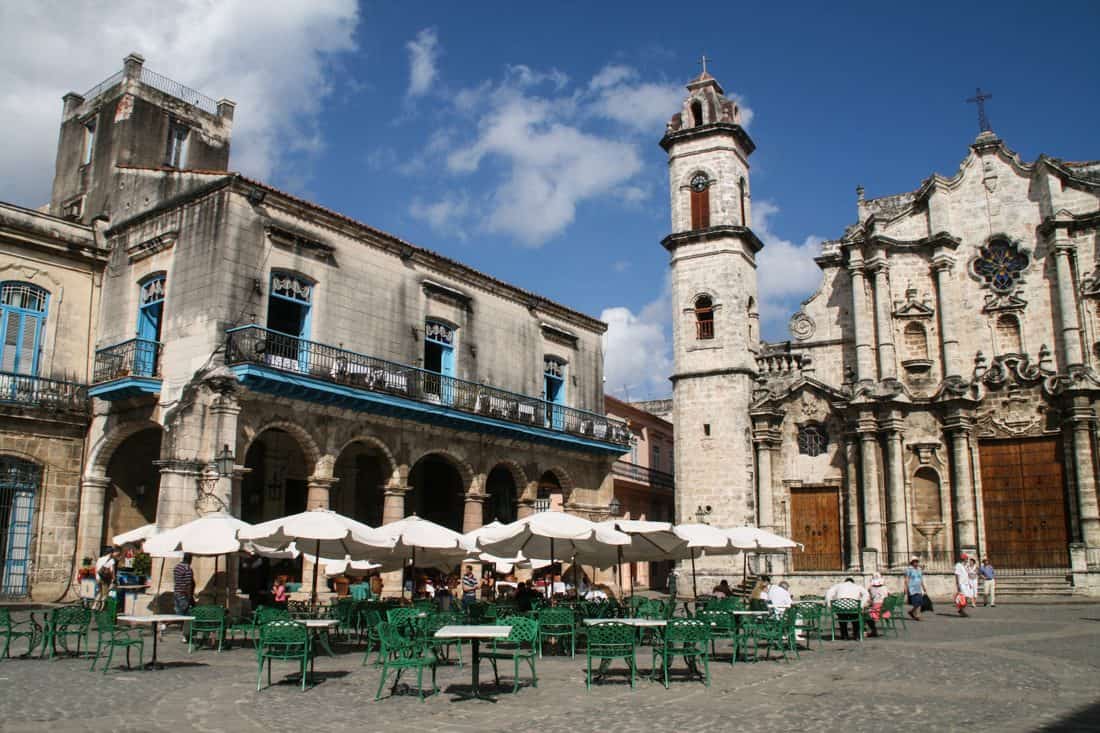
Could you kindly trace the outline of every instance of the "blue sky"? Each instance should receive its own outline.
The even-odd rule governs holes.
[[[953,173],[977,131],[975,108],[964,101],[978,84],[993,93],[987,109],[995,131],[1028,161],[1041,152],[1069,159],[1100,158],[1095,132],[1098,110],[1096,44],[1100,7],[1097,3],[900,4],[868,3],[581,3],[272,1],[261,15],[249,3],[190,0],[152,12],[135,0],[125,0],[97,10],[54,1],[0,9],[0,24],[29,29],[0,54],[0,82],[12,92],[1,104],[11,143],[0,156],[7,180],[0,184],[0,198],[38,206],[48,195],[61,94],[85,89],[117,69],[126,52],[140,50],[150,68],[218,97],[238,100],[233,166],[392,233],[608,321],[607,391],[637,399],[669,393],[667,255],[659,244],[669,225],[665,156],[656,143],[706,52],[710,70],[752,115],[747,127],[758,147],[751,161],[756,231],[767,243],[760,272],[764,338],[786,339],[786,319],[816,287],[815,250],[821,239],[837,237],[855,217],[855,186],[862,183],[870,197],[911,190],[932,172]]]

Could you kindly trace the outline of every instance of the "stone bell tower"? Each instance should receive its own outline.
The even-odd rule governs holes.
[[[749,409],[754,384],[759,338],[755,257],[763,245],[752,232],[748,158],[756,146],[741,125],[741,114],[736,102],[725,97],[722,85],[705,70],[687,85],[688,93],[681,110],[673,116],[660,143],[669,156],[672,233],[661,242],[670,254],[673,309],[674,364],[673,381],[677,522],[703,521],[726,528],[755,522],[752,436]],[[701,586],[712,578],[740,574],[740,562],[736,557],[705,560],[698,567]]]

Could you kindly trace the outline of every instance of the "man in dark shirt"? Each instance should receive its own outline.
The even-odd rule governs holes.
[[[175,567],[173,571],[174,590],[173,595],[175,613],[179,615],[187,615],[194,603],[194,596],[195,584],[193,571],[191,567],[191,554],[186,554]],[[186,643],[187,639],[185,635],[182,640]]]
[[[527,612],[532,610],[533,604],[533,599],[537,596],[525,582],[520,582],[515,595],[515,599],[517,606],[517,610],[521,612]]]
[[[468,565],[465,568],[465,572],[462,578],[462,601],[463,609],[465,610],[476,601],[476,593],[479,583],[477,577],[474,575],[472,566]]]

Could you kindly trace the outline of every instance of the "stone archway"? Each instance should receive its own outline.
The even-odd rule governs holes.
[[[116,535],[157,521],[160,478],[160,469],[154,462],[160,460],[163,430],[158,426],[144,426],[116,442],[108,443],[100,448],[114,446],[109,455],[101,453],[105,459],[105,472],[108,482],[106,489],[102,538],[107,543]]]
[[[433,452],[420,457],[409,472],[409,490],[405,501],[406,515],[413,514],[440,524],[458,532],[463,532],[465,495],[471,480],[463,475],[462,464],[447,453]]]
[[[398,469],[392,454],[384,444],[373,438],[361,438],[350,441],[342,447],[334,464],[333,475],[337,480],[330,490],[330,509],[372,526],[383,524],[384,504],[384,488],[393,478]]]
[[[539,476],[536,503],[536,508],[553,511],[563,511],[572,488],[568,475],[562,469],[548,469]]]
[[[245,452],[244,465],[249,470],[242,482],[241,493],[241,516],[244,521],[256,523],[306,510],[308,490],[308,481],[314,470],[315,461],[309,460],[308,447],[299,442],[300,435],[291,433],[280,426],[270,426],[254,435]]]
[[[526,485],[526,480],[518,466],[507,462],[495,464],[486,477],[485,490],[486,500],[483,506],[483,524],[488,524],[495,520],[504,523],[509,523],[518,519],[518,500]]]

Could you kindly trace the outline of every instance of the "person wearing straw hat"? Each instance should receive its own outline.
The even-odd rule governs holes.
[[[868,614],[868,623],[870,630],[869,636],[874,637],[878,635],[877,632],[876,624],[880,619],[885,617],[883,610],[884,601],[889,594],[885,586],[885,582],[881,574],[876,572],[872,577],[868,590],[870,601],[870,606]]]

